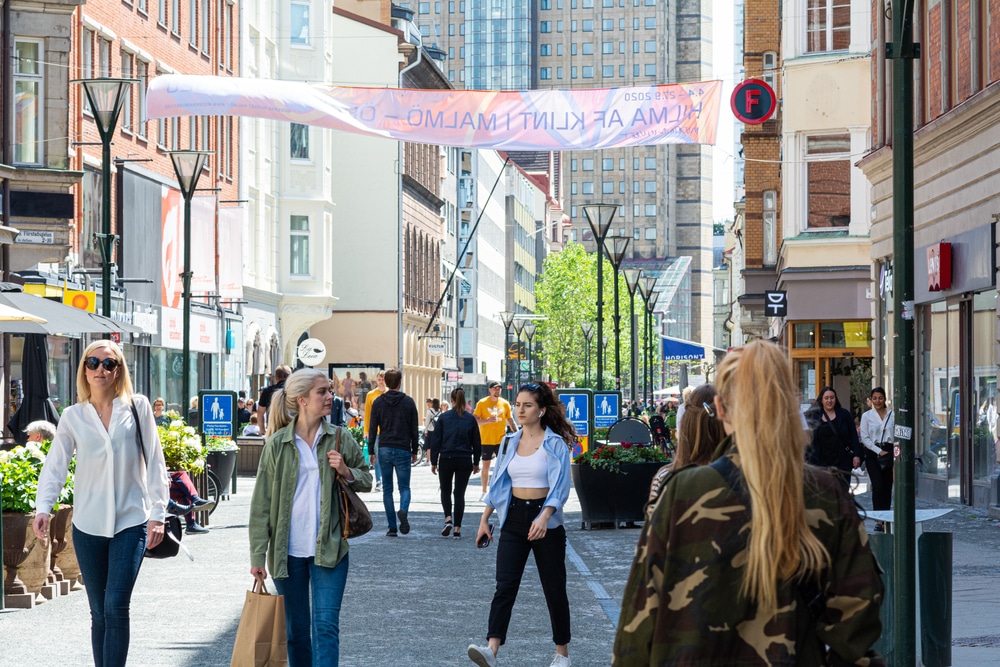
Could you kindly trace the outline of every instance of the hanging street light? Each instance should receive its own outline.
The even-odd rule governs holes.
[[[598,283],[597,306],[597,389],[603,389],[603,267],[604,241],[610,229],[612,221],[618,209],[618,205],[612,204],[590,204],[582,206],[583,212],[588,221],[597,246],[597,279]]]
[[[192,270],[191,265],[191,202],[200,176],[213,152],[184,150],[167,152],[170,157],[184,202],[184,243],[182,285],[183,289],[182,376],[182,405],[190,400],[190,331]]]
[[[528,359],[528,380],[530,381],[534,379],[534,374],[533,355],[532,344],[533,338],[536,332],[537,325],[533,321],[529,321],[524,324],[523,329],[524,334],[527,338],[528,342],[527,361]]]
[[[111,317],[111,276],[112,252],[117,236],[111,234],[111,145],[121,111],[130,95],[132,84],[138,83],[138,79],[102,78],[74,80],[70,83],[78,83],[82,86],[102,144],[102,189],[101,232],[96,235],[98,239],[102,265],[102,314],[106,317]]]
[[[638,285],[638,289],[643,299],[643,303],[646,311],[644,320],[645,328],[644,363],[644,392],[648,402],[652,402],[651,384],[650,351],[652,342],[651,321],[652,310],[655,305],[655,299],[653,299],[653,295],[656,283],[656,277],[645,275],[640,278]]]
[[[508,402],[512,399],[513,390],[510,386],[510,367],[509,348],[510,328],[516,314],[510,311],[503,311],[499,313],[500,320],[504,327],[505,335],[504,341],[503,360],[504,377],[503,382],[507,395]]]
[[[513,319],[512,324],[515,334],[517,354],[516,369],[516,384],[514,385],[515,397],[521,383],[521,335],[526,321],[522,319]]]
[[[583,322],[581,325],[585,340],[584,361],[585,370],[584,379],[585,386],[590,387],[590,344],[594,334],[594,324],[591,322]]]

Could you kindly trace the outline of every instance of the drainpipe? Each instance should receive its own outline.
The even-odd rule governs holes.
[[[2,122],[2,162],[6,165],[12,164],[11,124],[12,80],[13,72],[13,54],[11,50],[11,15],[10,0],[4,0],[2,12],[2,35],[0,35],[0,51],[3,55],[3,83],[0,92],[0,122]],[[3,334],[0,338],[0,354],[2,369],[0,376],[3,387],[8,385],[10,374],[10,334]],[[3,225],[10,227],[10,186],[8,177],[3,179],[2,190],[2,205]],[[0,244],[0,264],[2,264],[2,280],[9,283],[11,275],[9,245]],[[0,415],[4,421],[0,425],[0,435],[6,430],[6,425],[9,419],[9,402],[5,397]],[[3,593],[0,589],[0,611],[5,608]],[[0,562],[0,578],[5,577],[3,563]],[[3,540],[3,531],[0,525],[0,544]]]
[[[397,368],[401,373],[403,369],[403,281],[403,189],[402,185],[403,169],[403,141],[398,141],[398,167],[397,192],[398,198],[397,261],[397,337],[398,355]],[[416,44],[417,56],[415,61],[399,71],[398,87],[402,89],[404,74],[421,64],[423,51],[422,46]]]

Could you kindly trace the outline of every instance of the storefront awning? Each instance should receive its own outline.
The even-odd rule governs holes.
[[[700,360],[705,359],[707,353],[716,352],[725,352],[725,350],[711,346],[705,346],[701,344],[693,342],[666,336],[661,336],[662,346],[662,355],[664,360]]]
[[[100,334],[118,332],[140,334],[144,332],[141,328],[56,302],[52,300],[21,292],[0,292],[0,304],[9,306],[44,319],[45,323],[8,321],[0,321],[0,333],[36,333],[48,335],[75,335],[91,333]]]

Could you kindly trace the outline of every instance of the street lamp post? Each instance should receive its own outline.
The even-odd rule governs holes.
[[[644,376],[645,394],[648,402],[652,403],[652,398],[651,381],[652,377],[650,365],[650,352],[652,333],[651,316],[655,301],[653,297],[656,281],[655,276],[644,276],[640,279],[638,287],[646,308],[645,321],[644,369]]]
[[[641,269],[630,268],[623,271],[626,283],[630,296],[630,348],[631,352],[630,377],[630,400],[637,401],[638,373],[638,339],[637,322],[635,312],[635,296],[642,273]]]
[[[647,305],[648,328],[649,334],[647,341],[649,372],[649,389],[651,398],[655,387],[656,381],[656,371],[662,372],[662,364],[658,369],[655,359],[655,346],[660,339],[659,335],[654,333],[655,321],[655,315],[654,310],[657,304],[661,292],[655,290],[650,292],[649,299]]]
[[[617,211],[618,206],[613,204],[589,204],[582,207],[584,214],[588,221],[597,246],[597,279],[598,283],[597,306],[597,390],[603,389],[603,267],[604,240],[610,229],[612,221]]]
[[[121,111],[131,92],[132,83],[138,83],[137,79],[94,78],[72,81],[82,85],[94,119],[102,145],[102,188],[101,233],[97,234],[102,261],[102,314],[106,317],[111,317],[111,275],[112,253],[117,235],[111,234],[111,143]]]
[[[513,319],[512,324],[515,333],[517,354],[516,369],[515,397],[520,386],[521,374],[521,335],[525,324],[525,320]]]
[[[529,321],[523,325],[523,331],[528,341],[527,359],[529,363],[528,372],[528,380],[531,381],[534,379],[534,372],[532,343],[536,330],[537,325],[533,322]]]
[[[620,338],[620,320],[619,287],[618,273],[625,256],[630,239],[629,237],[616,237],[611,248],[606,248],[608,257],[612,264],[614,272],[614,322],[615,344],[615,389],[621,391]]]
[[[504,327],[505,332],[503,356],[504,382],[504,387],[507,392],[507,399],[511,400],[513,390],[509,388],[510,382],[509,338],[511,325],[514,319],[515,314],[510,311],[501,311],[499,316]]]
[[[590,344],[594,334],[594,326],[592,322],[582,322],[581,326],[585,339],[584,361],[585,369],[584,382],[585,386],[590,387]]]
[[[200,176],[212,152],[187,150],[169,152],[184,202],[184,243],[182,283],[183,291],[182,374],[182,406],[190,399],[190,339],[191,285],[192,278],[191,261],[191,202]]]

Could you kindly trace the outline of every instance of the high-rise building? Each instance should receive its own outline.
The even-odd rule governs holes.
[[[449,56],[442,66],[453,85],[470,89],[603,88],[696,81],[711,78],[711,3],[707,0],[684,0],[674,3],[658,0],[512,0],[503,4],[480,0],[440,2],[402,2],[397,4],[415,11],[414,21],[427,43],[436,44]],[[707,146],[660,145],[631,148],[580,151],[562,154],[562,169],[567,190],[562,197],[571,222],[570,238],[596,249],[581,207],[592,202],[617,203],[620,210],[614,221],[612,234],[631,237],[628,262],[641,259],[645,269],[659,276],[664,294],[690,294],[684,303],[661,300],[659,309],[670,312],[670,334],[712,342],[712,160]],[[690,292],[677,288],[689,277]],[[679,275],[678,268],[685,265],[687,273]],[[679,257],[690,257],[690,261],[677,263]]]

